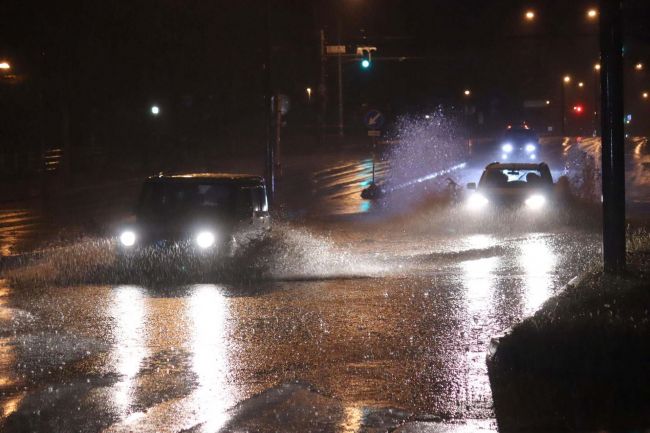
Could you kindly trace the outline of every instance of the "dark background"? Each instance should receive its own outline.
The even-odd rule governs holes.
[[[401,115],[421,115],[442,104],[448,113],[461,119],[468,135],[492,135],[509,123],[527,120],[543,132],[551,125],[557,135],[561,115],[559,104],[562,75],[569,74],[586,85],[582,90],[573,85],[567,91],[567,105],[584,104],[586,114],[570,119],[571,134],[591,134],[598,76],[593,67],[598,60],[597,22],[586,19],[586,9],[598,5],[584,1],[468,1],[343,0],[319,1],[275,0],[267,2],[250,0],[233,2],[197,0],[73,1],[58,2],[5,0],[0,7],[0,58],[10,61],[13,69],[0,78],[0,160],[3,176],[30,176],[42,169],[42,154],[61,148],[68,156],[60,160],[69,175],[87,176],[122,171],[199,168],[212,158],[242,155],[264,155],[264,62],[271,51],[272,91],[288,95],[292,105],[283,131],[286,149],[306,152],[341,142],[335,135],[337,99],[336,58],[326,59],[326,117],[318,90],[320,78],[319,31],[323,28],[328,44],[339,41],[351,48],[361,44],[378,47],[371,69],[362,71],[356,58],[345,58],[343,64],[346,144],[363,137],[362,117],[367,109],[375,106],[388,114],[389,120]],[[645,0],[626,1],[626,111],[634,115],[629,133],[646,134],[650,102],[639,97],[643,90],[650,89],[649,8]],[[548,108],[524,109],[524,100],[550,100]],[[529,7],[537,13],[533,23],[522,18]],[[161,108],[160,116],[152,116],[149,109],[155,104]],[[633,64],[643,61],[647,69],[635,72]],[[313,88],[312,100],[307,100],[306,87]],[[473,91],[469,99],[462,94],[467,87]]]

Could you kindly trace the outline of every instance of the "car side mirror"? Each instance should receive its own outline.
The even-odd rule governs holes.
[[[467,189],[470,190],[476,190],[476,183],[472,182],[473,183],[468,183],[467,185]]]

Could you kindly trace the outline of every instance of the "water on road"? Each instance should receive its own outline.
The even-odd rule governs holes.
[[[5,431],[219,431],[374,431],[384,431],[407,422],[470,420],[481,428],[494,428],[491,398],[484,357],[491,338],[534,310],[599,255],[598,237],[592,231],[559,226],[554,230],[466,230],[437,227],[441,212],[424,208],[394,219],[366,222],[356,220],[316,223],[311,225],[279,224],[265,247],[242,252],[230,273],[202,275],[200,285],[193,282],[133,284],[96,281],[95,265],[111,259],[103,243],[73,245],[65,255],[57,252],[6,276],[0,291],[0,414]],[[52,277],[66,267],[65,279]]]

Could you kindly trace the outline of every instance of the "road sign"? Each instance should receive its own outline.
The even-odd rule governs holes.
[[[368,136],[371,137],[380,137],[381,135],[381,131],[379,130],[369,130],[368,132]]]
[[[364,123],[367,128],[372,129],[380,129],[384,125],[385,121],[383,114],[379,110],[372,110],[368,111],[364,117]]]
[[[327,45],[326,48],[326,54],[345,54],[346,52],[346,46],[344,45]]]

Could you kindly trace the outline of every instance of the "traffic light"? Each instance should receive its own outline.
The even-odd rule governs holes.
[[[361,67],[364,69],[369,69],[372,63],[371,55],[371,51],[367,50],[364,50],[362,54]]]
[[[356,46],[356,55],[360,57],[360,65],[361,69],[366,70],[370,69],[372,66],[372,53],[378,49],[374,46]]]

